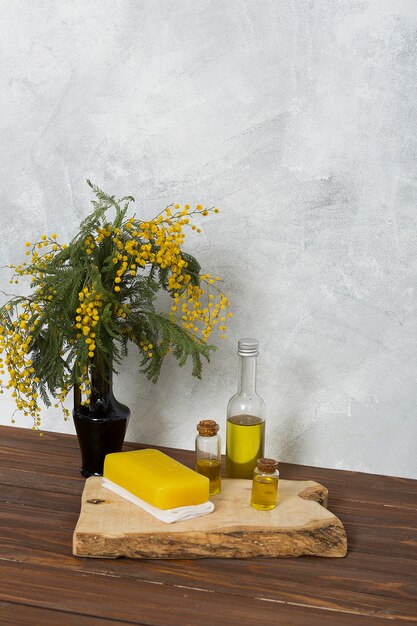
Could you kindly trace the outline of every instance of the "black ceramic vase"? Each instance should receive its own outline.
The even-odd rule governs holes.
[[[113,392],[111,367],[104,377],[93,371],[91,378],[91,387],[92,391],[89,405],[81,405],[81,394],[78,387],[74,387],[74,404],[73,417],[80,447],[82,460],[81,473],[87,477],[94,475],[102,475],[105,456],[109,453],[121,451],[130,414],[129,408],[115,399]]]

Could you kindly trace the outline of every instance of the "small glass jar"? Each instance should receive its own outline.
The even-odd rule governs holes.
[[[214,420],[201,420],[197,426],[198,434],[195,441],[196,459],[196,471],[201,474],[209,478],[210,484],[210,490],[209,492],[211,496],[220,493],[221,489],[221,440],[218,434],[219,426]]]
[[[277,504],[278,486],[279,477],[278,464],[277,460],[266,458],[262,458],[257,460],[257,466],[254,470],[253,475],[252,491],[250,505],[257,510],[270,510],[275,508]]]

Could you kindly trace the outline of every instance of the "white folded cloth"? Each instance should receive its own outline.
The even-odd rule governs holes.
[[[213,503],[209,501],[199,505],[184,506],[167,510],[156,507],[144,501],[108,479],[103,477],[102,486],[116,494],[141,508],[159,520],[166,523],[171,523],[190,519],[211,513],[215,508]]]

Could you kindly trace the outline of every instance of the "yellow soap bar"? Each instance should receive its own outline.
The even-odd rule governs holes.
[[[103,476],[150,504],[161,509],[169,509],[183,506],[196,505],[207,502],[209,498],[209,479],[192,470],[158,450],[152,449],[144,449],[132,451],[112,453],[105,456]]]

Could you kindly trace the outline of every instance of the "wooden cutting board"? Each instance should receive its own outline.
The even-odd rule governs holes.
[[[73,535],[73,554],[77,556],[111,558],[123,556],[144,559],[165,558],[186,559],[206,557],[233,558],[308,556],[342,557],[346,555],[347,541],[343,525],[339,519],[325,508],[327,504],[327,489],[314,481],[303,481],[279,480],[278,506],[271,511],[258,511],[249,506],[252,481],[239,479],[223,479],[221,493],[211,498],[216,508],[211,514],[190,520],[168,524],[163,523],[136,506],[101,486],[102,477],[90,477],[86,481],[82,497],[81,513]]]

